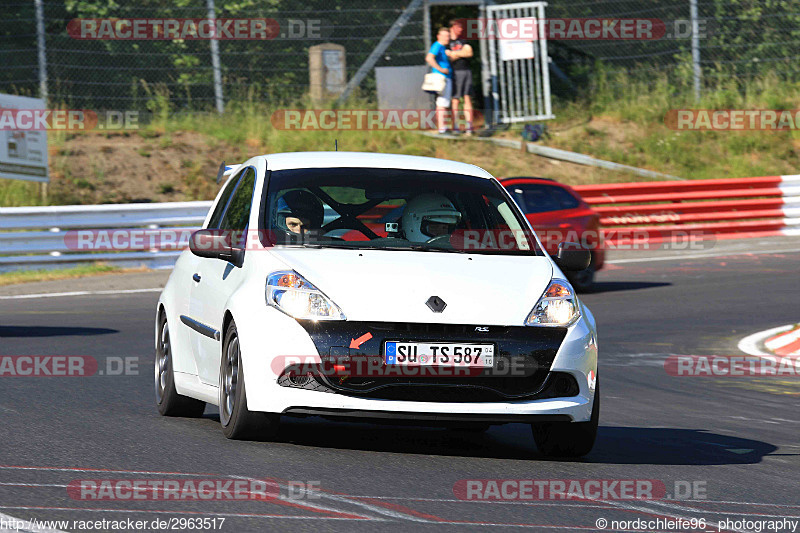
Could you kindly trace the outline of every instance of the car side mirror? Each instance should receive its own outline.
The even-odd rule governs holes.
[[[204,229],[193,232],[189,241],[189,248],[193,254],[199,257],[225,260],[240,268],[243,264],[244,258],[244,250],[240,248],[231,247],[231,232],[218,230]]]
[[[588,268],[591,262],[591,255],[590,251],[585,249],[578,243],[567,242],[563,242],[559,244],[557,255],[553,260],[562,271],[576,272],[584,270]]]
[[[226,251],[219,254],[219,258],[229,262],[240,269],[243,266],[245,251],[244,249],[240,248],[231,247]]]

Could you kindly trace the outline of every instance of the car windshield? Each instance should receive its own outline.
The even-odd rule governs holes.
[[[301,246],[362,249],[408,250],[499,254],[534,255],[541,254],[527,224],[502,187],[492,180],[457,174],[400,169],[360,168],[316,168],[274,171],[269,176],[264,225],[268,242],[278,246]]]

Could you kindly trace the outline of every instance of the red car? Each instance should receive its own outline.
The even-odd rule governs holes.
[[[552,255],[556,253],[560,242],[578,242],[591,250],[592,262],[586,270],[568,275],[569,280],[578,291],[589,291],[593,285],[595,272],[603,267],[604,255],[600,224],[600,217],[571,187],[546,178],[528,177],[508,177],[500,180],[520,207],[539,236],[546,251]]]

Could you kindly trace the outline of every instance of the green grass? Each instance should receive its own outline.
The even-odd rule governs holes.
[[[64,269],[42,270],[29,270],[0,273],[0,286],[41,281],[46,281],[79,278],[98,275],[140,270],[142,269],[124,269],[104,263],[93,263]]]
[[[795,109],[800,108],[800,83],[783,81],[775,75],[768,75],[745,82],[730,80],[705,88],[700,101],[696,103],[688,88],[669,80],[664,74],[640,80],[622,73],[612,76],[598,76],[586,94],[577,101],[556,105],[557,119],[550,124],[551,131],[575,124],[586,124],[580,134],[556,135],[546,144],[621,163],[653,169],[691,179],[703,179],[800,173],[800,131],[677,131],[666,126],[665,117],[671,109]],[[603,118],[616,125],[626,142],[609,142],[610,135],[603,135],[587,122]]]
[[[42,196],[40,191],[41,185],[38,183],[5,179],[0,181],[0,206],[7,207],[42,205]]]
[[[702,179],[800,173],[800,131],[769,132],[765,131],[675,131],[666,125],[665,116],[672,109],[800,109],[800,83],[781,80],[775,75],[767,75],[744,82],[724,77],[715,85],[705,87],[701,101],[694,102],[688,74],[680,72],[671,76],[646,73],[636,78],[622,73],[608,74],[599,68],[591,84],[577,101],[556,101],[554,107],[557,119],[549,123],[550,129],[556,131],[567,129],[564,135],[553,135],[545,144],[624,164],[647,168],[691,179]],[[289,132],[276,129],[270,121],[272,111],[259,103],[231,105],[225,116],[195,115],[154,121],[148,128],[167,133],[183,130],[197,131],[233,146],[257,148],[264,153],[305,150],[332,150],[334,138],[338,140],[340,150],[389,152],[467,160],[474,149],[465,149],[462,142],[434,141],[411,132],[395,131],[311,131]],[[497,167],[503,168],[509,149],[495,148]],[[603,131],[589,123],[597,120],[610,122],[618,132]],[[375,107],[364,101],[355,101],[347,105],[354,108]],[[504,134],[518,140],[520,126]],[[308,103],[300,102],[294,108],[311,107]],[[636,176],[619,176],[623,180],[636,180]],[[252,154],[254,150],[244,150],[244,154]],[[171,117],[167,112],[160,117]]]

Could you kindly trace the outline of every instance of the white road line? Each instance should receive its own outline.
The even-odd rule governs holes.
[[[244,518],[281,519],[308,520],[341,520],[356,521],[356,518],[316,516],[284,515],[275,515],[251,513],[232,513],[212,511],[162,510],[144,509],[125,509],[121,508],[113,509],[91,508],[55,507],[8,506],[0,506],[0,509],[33,510],[71,511],[105,513],[133,513],[156,514],[189,515],[199,515],[221,517]],[[64,532],[49,530],[36,530],[37,533],[66,533]],[[382,520],[378,518],[373,520]],[[0,515],[0,517],[8,515]]]
[[[477,503],[518,504],[527,505],[553,505],[576,506],[598,507],[598,505],[568,503],[558,502],[545,502],[537,501],[533,502],[513,501],[481,500],[465,500],[438,498],[425,498],[406,496],[350,496],[355,498],[397,500],[428,502]],[[727,504],[757,506],[766,506],[793,509],[800,509],[800,505],[783,504],[759,502],[731,501],[725,500],[670,500],[666,499],[664,500],[656,500],[672,503],[683,502],[681,501],[709,504]],[[799,447],[793,445],[779,446],[780,447]],[[603,502],[601,500],[590,500],[595,501]]]
[[[423,522],[430,522],[429,520],[411,516],[372,505],[357,501],[351,501],[348,497],[344,497],[322,491],[312,491],[304,488],[300,490],[307,494],[313,494],[315,498],[322,497],[333,500],[339,503],[344,503],[364,508],[374,512],[380,514],[394,518],[408,520]],[[325,509],[331,512],[346,514],[357,514],[353,512],[336,509]],[[236,479],[242,479],[250,481],[259,481],[257,479],[245,476],[229,476]],[[303,500],[303,505],[307,505],[307,500]]]
[[[610,260],[606,260],[605,263],[614,264],[664,261],[703,258],[726,257],[734,256],[747,255],[781,254],[788,253],[800,253],[800,249],[786,249],[782,250],[745,251],[739,252],[721,252],[713,254],[688,254],[671,256]]]
[[[657,515],[666,516],[670,518],[691,521],[691,517],[683,516],[683,515],[652,508],[644,505],[634,505],[617,501],[605,501],[603,502],[614,507],[635,511],[642,512],[652,515]],[[721,530],[720,524],[716,522],[708,522],[708,525],[716,527],[717,531]],[[750,533],[744,530],[732,530],[741,533]],[[702,511],[697,510],[693,510],[694,513],[702,513]]]
[[[759,348],[759,343],[772,336],[791,329],[796,326],[794,324],[790,324],[758,332],[748,336],[739,341],[738,346],[739,350],[749,355],[760,357],[775,357],[775,354],[768,353]]]
[[[1,513],[0,514],[0,523],[4,523],[9,525],[9,527],[0,527],[0,532],[29,533],[65,533],[61,531],[42,527],[38,525],[35,520],[23,520]],[[10,528],[10,524],[21,524],[21,527]],[[46,522],[56,522],[54,521],[43,521]]]
[[[380,496],[358,495],[347,495],[346,498],[405,501],[429,503],[462,503],[508,505],[522,505],[536,507],[569,507],[599,509],[604,508],[601,504],[606,500],[588,500],[584,503],[561,501],[486,500],[465,500],[449,498],[429,498],[410,496]],[[796,505],[756,502],[750,502],[715,500],[661,500],[653,499],[646,502],[661,502],[667,504],[691,503],[710,504],[722,504],[752,506],[765,506],[790,509],[800,509],[800,505]],[[43,488],[68,488],[68,484],[50,483],[0,482],[0,486],[30,487]],[[753,516],[761,516],[757,513],[743,513],[732,511],[716,511],[689,507],[688,509],[716,514],[729,514]],[[318,508],[327,512],[350,514],[356,514],[349,511],[341,511],[320,506]],[[310,507],[307,500],[300,500],[301,504]],[[286,499],[282,501],[294,502],[296,500]],[[706,443],[721,446],[726,446],[716,443]],[[236,477],[242,479],[250,479],[242,477]]]
[[[0,465],[0,470],[20,470],[49,471],[56,471],[82,473],[82,472],[95,473],[118,474],[155,475],[165,476],[166,475],[181,476],[204,477],[225,477],[221,475],[205,473],[191,473],[169,472],[147,471],[135,471],[125,470],[103,469],[81,468],[73,468],[25,466],[5,465]]]
[[[487,504],[510,505],[523,505],[536,507],[541,506],[548,507],[552,506],[557,507],[570,507],[600,509],[606,509],[603,506],[590,503],[582,503],[539,501],[503,500],[463,500],[457,499],[435,498],[406,497],[396,496],[362,496],[348,495],[349,498],[357,498],[381,500],[389,500],[406,501],[428,503],[466,503]]]
[[[753,513],[740,512],[728,510],[721,511],[702,509],[694,507],[673,503],[673,501],[668,502],[656,500],[651,500],[651,502],[657,505],[661,505],[668,508],[685,512],[690,512],[704,514],[729,515],[738,516],[774,518],[790,518],[788,519],[800,518],[800,515],[789,515],[783,514],[777,515],[773,514]],[[687,502],[695,501],[697,502],[701,502],[704,500],[687,500]]]
[[[323,505],[310,503],[307,499],[297,501],[279,496],[277,499],[286,502],[299,504],[299,505],[324,512],[339,514],[347,514],[357,516],[363,519],[372,519],[372,517],[356,513],[349,511],[345,511],[335,508],[328,507]],[[244,476],[229,476],[235,479],[241,479],[251,481],[262,481]],[[315,490],[314,494],[323,494],[320,492],[316,492]],[[310,492],[304,489],[303,492],[308,493]]]
[[[89,291],[80,291],[53,293],[42,293],[15,295],[0,296],[0,300],[30,299],[43,298],[48,298],[74,296],[99,295],[133,294],[138,293],[161,292],[164,288],[145,288],[143,289],[129,289],[111,290]]]

